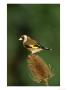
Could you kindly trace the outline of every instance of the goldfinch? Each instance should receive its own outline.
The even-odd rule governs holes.
[[[21,41],[22,41],[24,47],[25,47],[33,54],[39,52],[43,50],[53,50],[46,47],[41,46],[41,45],[30,37],[26,35],[22,35],[19,39]]]

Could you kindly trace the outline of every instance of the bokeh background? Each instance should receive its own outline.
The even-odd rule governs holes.
[[[59,86],[60,84],[60,5],[58,4],[26,4],[7,4],[7,85],[10,86],[41,86],[44,84],[38,84],[32,80],[32,76],[31,78],[30,75],[27,65],[27,59],[26,61],[27,55],[31,52],[29,52],[23,47],[22,43],[18,40],[21,35],[24,34],[31,36],[33,38],[42,44],[42,45],[53,49],[53,51],[43,51],[39,53],[38,54],[44,59],[47,64],[51,64],[52,68],[53,69],[54,69],[55,76],[51,79],[49,81],[49,85],[52,86]]]

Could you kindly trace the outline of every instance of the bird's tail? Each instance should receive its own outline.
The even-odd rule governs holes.
[[[52,51],[52,49],[51,48],[43,47],[41,47],[45,50],[49,50]]]

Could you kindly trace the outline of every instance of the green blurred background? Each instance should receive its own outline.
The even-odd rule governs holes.
[[[43,51],[39,53],[38,54],[45,60],[47,64],[51,64],[52,68],[53,69],[54,69],[55,76],[49,80],[49,85],[52,86],[59,86],[60,84],[60,5],[58,4],[8,4],[7,7],[7,85],[10,86],[41,86],[44,84],[38,84],[31,79],[30,74],[27,65],[27,59],[26,61],[27,56],[29,53],[23,46],[19,40],[18,40],[21,35],[24,34],[31,36],[33,38],[42,44],[42,45],[53,49],[53,51]]]

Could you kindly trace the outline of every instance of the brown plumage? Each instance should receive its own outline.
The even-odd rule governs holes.
[[[22,40],[24,47],[25,47],[33,54],[39,52],[43,50],[53,50],[42,46],[37,42],[28,36],[26,35],[22,35],[19,40]]]

